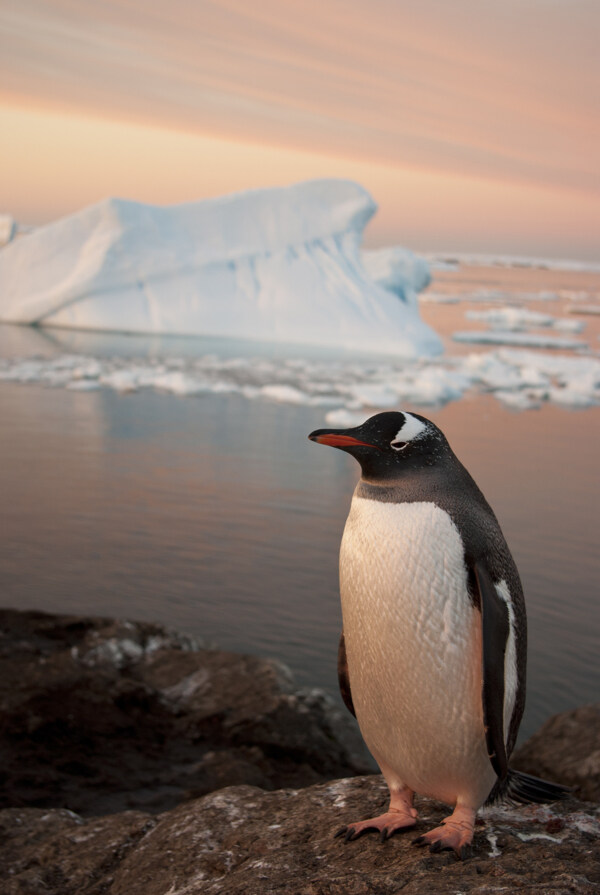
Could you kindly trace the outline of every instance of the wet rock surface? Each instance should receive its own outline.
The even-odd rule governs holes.
[[[368,770],[358,735],[349,716],[321,692],[296,690],[289,671],[277,662],[205,648],[188,637],[151,624],[5,610],[0,612],[0,777],[1,807],[62,807],[88,816],[137,808],[155,813],[225,786],[244,783],[267,789],[296,787]]]
[[[561,782],[574,788],[574,794],[583,799],[600,802],[600,702],[561,713],[552,717],[512,755],[511,765],[520,770]]]
[[[460,863],[452,853],[432,854],[411,844],[417,834],[438,824],[447,813],[447,808],[430,800],[416,800],[421,816],[415,831],[399,834],[383,844],[372,834],[347,844],[332,835],[342,823],[378,813],[386,802],[386,786],[379,776],[343,779],[298,790],[267,792],[251,786],[228,787],[157,816],[135,811],[86,820],[62,810],[16,809],[0,812],[0,877],[5,880],[5,895],[213,895],[284,895],[371,895],[515,892],[542,895],[592,894],[600,891],[599,806],[572,801],[553,806],[492,810],[476,828],[472,858]]]

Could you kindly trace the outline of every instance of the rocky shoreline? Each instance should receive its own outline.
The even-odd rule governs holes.
[[[0,614],[0,685],[1,715],[0,892],[13,895],[183,895],[298,893],[302,895],[376,895],[471,892],[600,893],[600,705],[588,706],[554,717],[512,757],[514,767],[574,786],[573,797],[559,805],[495,809],[484,814],[476,832],[472,859],[461,864],[451,854],[431,855],[410,845],[415,835],[397,836],[382,845],[374,835],[346,845],[331,836],[343,823],[378,812],[385,801],[385,783],[372,770],[352,718],[319,690],[298,690],[288,670],[277,662],[210,649],[189,637],[153,624],[2,610]],[[439,822],[448,810],[438,803],[421,798],[419,831]]]

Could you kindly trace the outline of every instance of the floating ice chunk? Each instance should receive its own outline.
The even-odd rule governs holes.
[[[97,379],[101,375],[102,369],[100,363],[95,359],[92,358],[88,359],[82,359],[81,362],[72,368],[72,375],[74,379],[89,380]]]
[[[560,294],[560,298],[570,301],[584,302],[595,297],[597,299],[599,295],[581,290],[561,290]]]
[[[382,383],[362,383],[350,387],[348,391],[353,405],[357,407],[366,407],[389,408],[394,407],[398,401],[398,394],[388,386]]]
[[[576,377],[589,376],[591,380],[600,386],[600,360],[592,357],[578,357],[558,355],[553,355],[527,351],[523,351],[507,348],[503,348],[494,354],[501,361],[518,367],[532,367],[549,376],[558,377],[563,381]]]
[[[197,395],[205,392],[211,390],[207,383],[180,370],[172,370],[168,372],[161,373],[152,378],[152,383],[155,388],[175,394],[182,395]]]
[[[412,371],[406,371],[397,378],[394,382],[399,401],[425,406],[440,406],[454,400],[458,400],[472,383],[472,377],[466,373],[435,365]]]
[[[425,254],[432,270],[437,271],[455,271],[459,269],[460,265],[457,260],[445,260],[432,257]]]
[[[313,344],[408,358],[437,355],[443,350],[440,338],[420,319],[413,295],[424,281],[426,264],[402,249],[391,249],[366,261],[376,265],[396,295],[376,283],[361,260],[360,243],[364,227],[377,208],[371,196],[358,184],[342,180],[318,180],[282,188],[255,190],[214,199],[162,208],[111,198],[36,230],[26,238],[14,240],[0,250],[0,321],[119,332],[206,335],[301,344]]]
[[[573,314],[586,315],[600,315],[600,304],[593,305],[576,305],[572,306],[567,309],[569,313]]]
[[[464,343],[494,344],[499,345],[516,345],[526,347],[546,348],[568,350],[587,347],[587,343],[577,339],[571,339],[550,335],[546,335],[517,332],[495,331],[461,331],[453,333],[452,337],[454,341]]]
[[[134,371],[127,369],[118,369],[107,372],[100,377],[101,384],[105,385],[117,391],[124,392],[132,392],[137,390],[138,386],[138,382]]]
[[[0,380],[19,382],[24,383],[41,381],[44,365],[43,361],[32,359],[13,362],[13,364],[0,369]]]
[[[508,292],[496,289],[477,289],[470,292],[463,292],[457,297],[462,301],[474,303],[489,303],[494,304],[502,302],[503,304],[510,300],[518,302],[522,304],[526,302],[544,302],[557,301],[563,296],[555,292],[542,291],[529,293],[530,292]]]
[[[125,392],[141,389],[153,389],[184,397],[205,394],[237,393],[250,400],[268,400],[297,405],[327,408],[327,420],[333,425],[352,425],[347,420],[363,419],[375,410],[398,408],[408,405],[425,408],[460,399],[467,392],[490,392],[506,405],[519,410],[532,409],[546,402],[567,408],[583,408],[600,405],[600,358],[592,356],[569,356],[508,348],[502,348],[432,361],[398,362],[323,360],[253,356],[233,359],[216,355],[138,359],[119,357],[90,357],[71,355],[9,359],[0,357],[0,381],[36,383],[82,391],[103,387]]]
[[[585,325],[578,321],[564,319],[518,307],[509,306],[480,311],[470,310],[464,314],[467,319],[487,322],[491,328],[508,331],[519,331],[531,328],[540,328],[548,327],[562,331],[575,332],[581,332]]]
[[[495,397],[508,407],[520,411],[527,410],[538,409],[542,406],[544,399],[539,393],[524,391],[514,391],[496,390]]]
[[[66,387],[71,390],[78,391],[90,391],[100,389],[100,384],[97,380],[85,379],[80,379],[78,380],[73,380],[67,383]]]
[[[600,392],[595,399],[593,394],[587,393],[576,388],[563,387],[561,388],[551,388],[549,391],[549,398],[552,403],[565,407],[573,409],[585,409],[594,406],[600,399]]]
[[[580,321],[575,321],[557,317],[551,327],[555,330],[565,332],[571,332],[575,333],[582,332],[585,328],[586,324]]]
[[[363,412],[356,412],[350,411],[344,408],[330,411],[326,414],[325,419],[326,423],[334,427],[343,428],[348,428],[361,425],[367,419],[368,415]]]
[[[434,264],[444,262],[456,265],[481,266],[495,266],[513,268],[531,268],[547,270],[560,270],[577,272],[600,273],[600,262],[586,262],[567,259],[552,259],[535,257],[458,253],[445,254],[435,253],[425,253],[426,257]]]
[[[552,291],[543,290],[536,292],[524,292],[514,293],[514,298],[522,302],[554,302],[559,300],[561,296],[559,293]]]
[[[335,394],[320,395],[311,395],[309,402],[311,406],[320,407],[338,407],[340,403],[340,396]]]
[[[263,386],[260,392],[265,398],[282,403],[301,404],[309,404],[310,400],[307,394],[290,385],[275,385]]]
[[[519,370],[508,363],[504,362],[493,353],[471,354],[464,359],[464,369],[470,373],[473,380],[480,383],[490,390],[503,390],[521,388],[523,384],[522,377]]]
[[[458,304],[462,298],[459,296],[429,291],[424,293],[419,296],[419,301],[423,303],[446,304]]]
[[[464,292],[460,294],[461,300],[472,302],[493,302],[506,301],[507,295],[504,291],[487,289],[478,289],[470,292]]]

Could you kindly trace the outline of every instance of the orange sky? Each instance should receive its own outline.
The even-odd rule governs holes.
[[[400,0],[256,0],[177,0],[151,5],[145,0],[7,0],[0,10],[0,124],[3,160],[0,169],[0,207],[31,223],[44,222],[109,194],[162,203],[190,200],[233,190],[324,176],[352,177],[365,184],[381,208],[367,235],[370,243],[402,242],[416,248],[600,258],[600,168],[599,63],[600,3],[575,0],[421,0],[418,5]]]

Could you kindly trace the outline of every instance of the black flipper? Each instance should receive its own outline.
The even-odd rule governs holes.
[[[478,591],[482,620],[482,654],[483,675],[482,696],[486,743],[491,763],[500,781],[504,780],[508,773],[508,763],[504,735],[504,701],[505,695],[504,666],[506,647],[510,630],[508,607],[498,594],[487,568],[481,563],[475,563],[473,571]]]
[[[558,784],[509,768],[504,737],[505,657],[507,643],[510,631],[510,619],[507,604],[498,594],[487,568],[482,563],[475,563],[473,571],[482,618],[482,652],[483,678],[482,695],[486,742],[490,759],[498,778],[485,804],[489,805],[505,800],[520,803],[544,803],[567,798],[572,791],[569,787]]]
[[[342,631],[340,638],[338,650],[338,657],[337,666],[339,687],[343,701],[350,712],[356,717],[356,713],[354,708],[350,686],[347,659],[346,653],[344,632]]]

